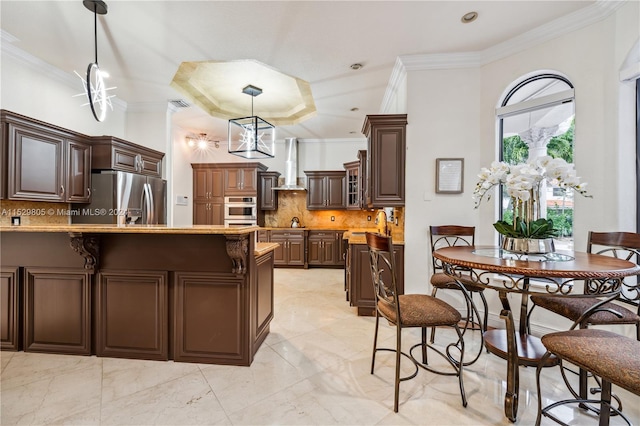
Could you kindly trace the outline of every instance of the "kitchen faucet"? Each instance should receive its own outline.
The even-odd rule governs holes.
[[[384,227],[382,231],[381,230],[381,226],[378,226],[378,232],[386,236],[390,236],[391,234],[389,227],[388,229],[387,215],[385,209],[381,209],[377,212],[375,222],[376,225],[380,225],[380,221],[382,220],[383,226]]]

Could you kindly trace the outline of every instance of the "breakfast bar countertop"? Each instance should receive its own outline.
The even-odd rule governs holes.
[[[100,233],[109,234],[113,233],[134,234],[205,234],[228,235],[241,235],[250,233],[261,229],[257,226],[248,226],[228,227],[221,225],[203,225],[181,226],[176,227],[163,225],[125,225],[103,224],[48,224],[44,225],[29,225],[7,226],[0,226],[0,232],[59,232],[82,233]]]

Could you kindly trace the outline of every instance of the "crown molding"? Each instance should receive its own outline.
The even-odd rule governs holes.
[[[456,53],[404,55],[398,57],[391,74],[380,108],[381,112],[387,111],[400,83],[408,71],[465,68],[476,68],[518,53],[524,50],[577,30],[607,18],[623,5],[627,0],[616,1],[604,0],[597,0],[594,4],[564,16],[481,51]]]
[[[390,111],[392,101],[394,96],[397,92],[399,88],[400,84],[406,77],[406,67],[403,63],[401,57],[397,57],[395,63],[381,104],[380,111],[381,114],[389,113]]]
[[[482,59],[482,65],[484,65],[520,52],[521,51],[549,41],[563,35],[568,34],[600,21],[608,17],[623,5],[628,0],[617,1],[601,0],[597,0],[594,4],[559,18],[493,46],[486,49],[481,53]]]
[[[81,86],[77,75],[64,71],[50,64],[14,45],[13,43],[19,42],[19,39],[4,30],[0,30],[0,37],[1,51],[2,55],[11,58],[33,70],[46,75],[50,78],[74,90],[79,91]],[[127,111],[127,102],[112,96],[110,100],[114,108],[124,111]]]

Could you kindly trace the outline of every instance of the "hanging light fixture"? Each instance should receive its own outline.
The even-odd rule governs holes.
[[[219,141],[213,141],[208,137],[206,133],[201,133],[197,136],[187,136],[186,141],[187,145],[192,148],[196,148],[200,150],[207,150],[212,143],[215,148],[219,148]]]
[[[253,114],[253,102],[254,98],[262,93],[262,89],[248,84],[242,91],[243,93],[251,96],[251,116],[242,118],[230,119],[228,125],[228,152],[235,155],[250,159],[265,158],[273,158],[275,154],[275,126]]]
[[[97,42],[97,14],[106,15],[108,10],[106,3],[101,0],[83,0],[83,4],[86,8],[94,13],[94,41],[95,61],[88,65],[85,79],[76,72],[83,82],[84,89],[84,93],[74,96],[79,96],[86,95],[94,117],[97,121],[102,122],[106,117],[107,107],[113,109],[110,98],[114,96],[107,96],[107,91],[115,88],[106,88],[104,78],[108,76],[106,72],[100,70],[98,63]]]

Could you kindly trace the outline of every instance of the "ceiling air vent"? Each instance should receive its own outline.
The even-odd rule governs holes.
[[[184,100],[180,99],[175,99],[177,100],[171,100],[168,102],[174,106],[174,107],[179,108],[187,108],[191,106],[191,105]]]

